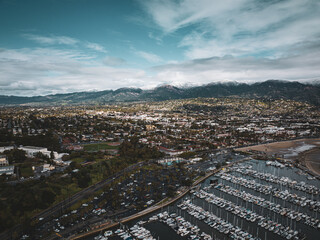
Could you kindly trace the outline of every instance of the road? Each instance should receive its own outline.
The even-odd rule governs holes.
[[[42,217],[41,223],[45,223],[57,215],[61,215],[62,212],[67,209],[74,204],[81,200],[87,198],[91,194],[99,190],[124,174],[129,172],[148,163],[149,162],[139,162],[128,167],[120,171],[106,179],[84,189],[70,197],[60,202],[49,208],[34,216],[32,220],[36,220]],[[0,234],[0,239],[6,240],[7,239],[12,239],[13,233],[17,233],[21,235],[23,226],[20,224],[15,226],[11,229],[4,232]]]
[[[77,202],[87,197],[91,194],[99,190],[103,187],[111,183],[116,179],[124,174],[129,172],[135,169],[135,168],[143,166],[143,165],[147,163],[142,162],[144,163],[137,163],[126,168],[108,178],[93,185],[89,187],[84,189],[65,200],[47,209],[36,216],[33,218],[36,219],[43,218],[42,222],[44,222],[49,218],[51,218],[54,214],[58,213],[62,210],[68,208]]]

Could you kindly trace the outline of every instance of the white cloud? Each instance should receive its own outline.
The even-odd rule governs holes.
[[[190,0],[175,1],[165,0],[162,1],[152,0],[149,1],[140,1],[142,5],[146,10],[152,18],[156,24],[157,24],[167,33],[176,31],[177,29],[211,18],[211,17],[221,13],[230,11],[243,5],[249,1],[243,0],[234,1],[232,0],[217,1],[209,0],[200,0],[196,1]]]
[[[144,82],[148,78],[144,70],[125,68],[120,69],[104,65],[101,61],[95,60],[95,58],[80,51],[72,50],[62,50],[43,48],[32,49],[27,48],[21,49],[2,49],[0,52],[0,70],[1,74],[0,83],[0,95],[22,95],[26,96],[81,91],[113,89],[124,87],[141,87],[148,86],[153,80],[149,78],[148,82]]]
[[[254,82],[272,79],[306,81],[310,81],[315,79],[319,79],[320,73],[320,53],[319,42],[309,43],[307,51],[305,47],[301,49],[299,45],[294,48],[289,50],[300,52],[299,54],[272,59],[268,58],[262,58],[246,57],[238,58],[230,56],[199,59],[192,60],[181,63],[163,65],[155,67],[154,69],[157,73],[157,77],[160,81],[165,79],[167,83],[175,85],[183,85],[186,83],[190,83],[205,84],[213,82],[238,81],[239,82]]]
[[[58,36],[54,35],[46,36],[31,34],[23,34],[24,37],[28,39],[36,42],[43,45],[61,45],[78,46],[76,47],[82,46],[86,48],[91,49],[95,51],[105,53],[107,52],[105,48],[101,45],[100,44],[86,41],[82,41],[78,39],[73,38],[66,36]]]
[[[121,58],[109,56],[107,57],[103,60],[103,62],[104,64],[110,66],[117,66],[124,65],[126,62],[127,61]]]
[[[64,36],[42,36],[29,34],[23,36],[46,47],[42,48],[0,49],[0,94],[34,95],[39,94],[95,90],[114,89],[122,87],[136,87],[151,88],[163,83],[167,83],[175,85],[196,84],[205,84],[218,81],[235,81],[244,82],[263,81],[268,79],[301,80],[320,79],[320,1],[307,0],[273,1],[241,0],[227,0],[223,1],[205,0],[178,0],[174,1],[164,0],[158,0],[140,1],[155,24],[164,32],[162,37],[173,36],[171,44],[176,41],[177,47],[182,48],[187,59],[183,62],[172,61],[168,64],[160,66],[164,61],[161,57],[151,52],[130,47],[129,51],[152,64],[160,65],[146,71],[127,67],[125,60],[114,56],[109,56],[99,61],[92,51],[106,53],[105,46]],[[162,45],[161,38],[149,32],[148,37]],[[53,49],[59,45],[65,45],[71,49],[63,50]]]
[[[61,50],[46,48],[0,49],[0,95],[40,95],[81,91],[115,89],[123,87],[130,87],[151,88],[163,84],[171,84],[179,86],[188,84],[194,85],[207,84],[213,82],[235,81],[242,82],[250,82],[263,81],[269,79],[294,80],[310,80],[319,79],[320,73],[320,42],[308,42],[308,46],[299,44],[288,50],[297,54],[272,59],[264,58],[244,57],[240,58],[229,56],[190,60],[183,62],[174,62],[170,64],[157,66],[149,70],[150,74],[142,70],[130,68],[118,68],[114,67],[122,64],[124,60],[116,57],[108,57],[100,62],[94,56],[86,54],[78,50]]]
[[[157,55],[149,52],[141,51],[135,51],[135,54],[143,58],[149,62],[152,63],[158,63],[162,61],[161,57],[160,57]]]
[[[23,36],[30,40],[34,41],[41,44],[50,45],[61,45],[59,44],[66,45],[74,45],[78,43],[79,41],[77,39],[65,36],[53,36],[55,35],[47,36],[43,36],[32,34],[24,34]]]
[[[148,35],[149,38],[155,40],[158,45],[162,45],[163,41],[161,37],[159,36],[154,35],[152,32],[149,32]]]
[[[86,47],[90,49],[92,49],[99,52],[105,53],[107,52],[104,47],[99,44],[95,43],[94,43],[89,42],[85,44]]]
[[[313,0],[268,1],[244,0],[226,0],[222,1],[216,0],[187,0],[173,1],[165,0],[161,1],[152,0],[148,1],[140,1],[142,5],[154,22],[166,33],[178,32],[179,29],[187,27],[189,31],[185,31],[179,46],[186,48],[185,55],[188,59],[203,58],[217,56],[221,57],[225,55],[242,56],[264,54],[268,51],[269,57],[276,57],[287,54],[286,49],[293,45],[307,41],[312,41],[319,40],[320,36],[320,17],[320,2]],[[178,34],[182,34],[181,30]]]

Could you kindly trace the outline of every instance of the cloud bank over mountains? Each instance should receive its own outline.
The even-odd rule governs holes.
[[[119,39],[110,40],[113,44],[106,44],[100,39],[77,37],[52,33],[41,33],[33,31],[16,35],[24,43],[9,47],[2,47],[0,41],[0,94],[28,96],[93,90],[114,89],[125,87],[152,88],[161,84],[182,85],[188,84],[197,85],[220,81],[254,82],[275,79],[308,81],[320,79],[320,2],[315,0],[270,1],[242,0],[237,1],[187,0],[171,1],[167,0],[136,1],[135,8],[131,13],[138,16],[137,27],[141,33],[134,36],[121,28],[114,36],[123,36]]]

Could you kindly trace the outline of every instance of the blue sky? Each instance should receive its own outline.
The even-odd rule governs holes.
[[[0,0],[0,87],[0,94],[28,96],[70,92],[115,89],[122,87],[152,88],[164,84],[170,84],[178,86],[195,85],[226,81],[253,82],[274,79],[305,81],[320,80],[320,1],[314,0],[267,1],[253,0],[120,0]]]

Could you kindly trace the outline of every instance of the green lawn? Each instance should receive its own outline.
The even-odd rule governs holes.
[[[110,149],[117,149],[120,147],[118,146],[111,146],[107,144],[109,143],[95,143],[97,144],[92,144],[84,145],[84,150],[87,151],[96,151]]]
[[[80,164],[81,163],[85,161],[85,159],[81,157],[77,158],[70,159],[72,160],[72,161]]]

